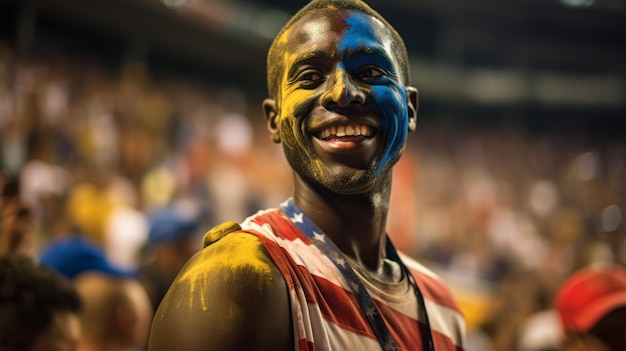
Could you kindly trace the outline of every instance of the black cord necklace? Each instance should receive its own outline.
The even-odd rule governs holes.
[[[385,351],[399,350],[390,333],[387,326],[369,294],[341,251],[336,246],[296,205],[292,198],[281,205],[281,209],[298,229],[308,237],[335,265],[345,277],[354,293],[361,308]],[[413,276],[400,258],[389,238],[387,236],[386,244],[387,255],[390,259],[399,264],[404,273],[408,278],[418,301],[419,312],[423,313],[425,328],[419,328],[423,345],[423,350],[434,351],[434,346],[430,324],[423,296]]]

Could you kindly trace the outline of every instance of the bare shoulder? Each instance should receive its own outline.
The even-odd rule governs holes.
[[[293,349],[293,341],[287,288],[283,277],[266,252],[261,242],[256,236],[243,232],[234,232],[209,245],[193,257],[181,271],[168,292],[155,315],[150,338],[149,351],[180,349],[189,350],[268,350]]]

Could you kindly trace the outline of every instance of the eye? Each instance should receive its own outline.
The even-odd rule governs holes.
[[[357,71],[357,76],[364,81],[375,81],[387,75],[386,71],[376,66],[367,66]]]
[[[297,76],[295,80],[303,87],[314,87],[320,84],[323,80],[323,76],[319,72],[315,70],[310,69],[302,72]]]

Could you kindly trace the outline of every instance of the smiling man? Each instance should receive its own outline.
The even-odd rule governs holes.
[[[156,313],[150,337],[149,351],[175,350],[464,350],[465,325],[454,298],[444,283],[425,267],[396,251],[386,232],[393,166],[402,155],[409,132],[415,130],[418,101],[417,90],[409,86],[409,67],[404,43],[392,26],[362,1],[314,0],[294,15],[274,40],[267,57],[269,98],[262,103],[271,140],[281,144],[294,174],[294,195],[277,208],[261,211],[240,223],[224,223],[205,234],[205,248],[191,259],[179,274]]]

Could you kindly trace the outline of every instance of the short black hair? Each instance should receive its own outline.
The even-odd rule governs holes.
[[[401,73],[405,85],[410,84],[410,70],[407,50],[403,39],[391,24],[380,14],[363,1],[359,0],[312,0],[293,15],[276,36],[272,44],[269,49],[267,57],[267,79],[269,98],[277,98],[279,76],[282,72],[282,64],[275,64],[282,61],[282,58],[277,51],[279,47],[278,42],[286,30],[290,28],[304,16],[315,10],[324,9],[343,9],[360,11],[369,15],[381,21],[389,30],[393,39],[394,51],[397,56],[400,65]]]
[[[5,256],[0,258],[0,344],[4,350],[19,351],[25,351],[30,349],[34,341],[51,326],[56,313],[60,312],[81,313],[82,303],[79,295],[71,281],[55,272],[37,264],[32,259],[25,257]]]

